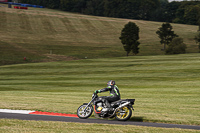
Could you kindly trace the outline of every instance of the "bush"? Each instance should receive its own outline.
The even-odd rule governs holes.
[[[187,49],[186,44],[183,43],[183,39],[179,37],[175,37],[177,38],[174,38],[170,44],[169,43],[168,47],[165,52],[167,54],[182,54],[186,53],[186,47]]]

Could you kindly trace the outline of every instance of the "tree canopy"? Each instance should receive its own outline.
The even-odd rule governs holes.
[[[138,40],[139,40],[139,28],[135,23],[131,22],[129,22],[129,23],[125,25],[121,32],[121,36],[118,38],[120,39],[122,44],[123,44],[124,49],[127,53],[127,57],[128,55],[131,51],[135,54],[135,55],[139,53],[139,47],[138,49],[139,44],[140,44]]]
[[[174,38],[179,36],[175,34],[174,31],[171,30],[173,29],[171,25],[171,24],[167,22],[168,23],[163,23],[161,27],[156,31],[156,35],[157,33],[160,39],[161,39],[160,43],[163,44],[164,44],[163,50],[165,50],[167,44],[168,45],[173,39]]]
[[[165,52],[167,53],[165,54],[184,54],[186,51],[186,47],[187,49],[186,44],[183,43],[183,38],[177,37],[175,38],[174,38],[167,48]]]
[[[58,9],[71,12],[75,12],[92,15],[111,17],[124,18],[134,19],[149,20],[153,21],[170,22],[180,23],[187,24],[192,24],[196,25],[199,17],[200,11],[200,1],[186,1],[178,2],[174,1],[172,2],[168,2],[168,0],[20,0],[21,3],[25,3],[29,4],[40,5],[44,6],[48,8]]]
[[[200,51],[200,31],[197,31],[197,32],[194,39],[195,39],[196,43],[198,43],[199,53]]]

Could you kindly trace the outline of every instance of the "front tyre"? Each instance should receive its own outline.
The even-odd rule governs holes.
[[[126,106],[122,108],[117,110],[115,116],[116,119],[120,121],[125,121],[129,119],[130,119],[130,118],[132,115],[132,110],[128,107]]]
[[[91,105],[88,106],[86,110],[85,109],[87,105],[81,105],[77,110],[77,114],[79,118],[84,119],[86,119],[92,115],[93,111],[93,106]],[[85,111],[84,112],[84,110],[85,110]]]

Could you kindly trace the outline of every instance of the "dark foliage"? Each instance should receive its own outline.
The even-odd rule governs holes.
[[[184,54],[186,51],[186,44],[183,43],[183,39],[178,37],[174,38],[170,44],[169,43],[168,47],[165,52],[167,53],[165,54]]]
[[[129,22],[129,23],[125,25],[121,32],[121,36],[118,38],[120,39],[122,44],[123,44],[124,49],[127,53],[127,57],[128,55],[131,51],[135,54],[135,55],[139,53],[139,47],[138,49],[139,44],[140,44],[138,40],[139,40],[139,28],[135,23],[131,22]]]
[[[165,50],[167,44],[168,45],[173,39],[174,38],[179,36],[175,34],[173,30],[172,32],[173,27],[169,24],[171,23],[166,22],[168,23],[163,23],[161,27],[157,30],[156,35],[157,33],[160,39],[161,39],[160,43],[163,44],[164,44],[163,50]]]
[[[148,20],[166,22],[171,22],[187,24],[194,24],[194,25],[198,24],[198,21],[200,17],[200,1],[194,1],[170,2],[169,4],[168,0],[22,0],[19,2],[24,3],[39,5],[44,6],[48,8],[58,9],[71,12],[76,12],[86,14],[101,16],[123,18],[137,19]]]

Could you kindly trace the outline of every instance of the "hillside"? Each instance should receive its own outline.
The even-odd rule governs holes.
[[[0,65],[17,63],[30,62],[51,61],[64,60],[68,60],[84,58],[121,57],[119,56],[125,56],[126,54],[119,39],[120,33],[125,24],[131,21],[135,22],[140,28],[140,51],[139,55],[147,55],[164,54],[161,50],[162,46],[159,41],[160,41],[155,32],[163,23],[138,20],[123,19],[100,17],[77,14],[48,9],[30,8],[27,10],[22,10],[11,8],[10,10],[5,4],[4,7],[0,7],[0,54],[1,52],[0,61]],[[198,27],[192,25],[172,24],[174,30],[176,34],[183,38],[188,47],[187,52],[189,53],[198,52],[197,45],[193,39]],[[24,57],[26,57],[26,61],[24,61]]]

